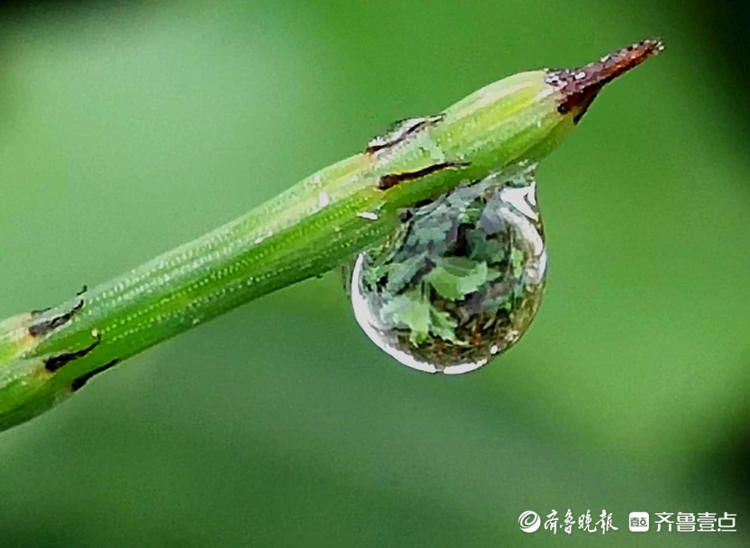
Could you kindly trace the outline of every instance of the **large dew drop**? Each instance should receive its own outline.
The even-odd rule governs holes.
[[[351,283],[352,306],[358,323],[374,343],[404,365],[431,373],[459,374],[475,370],[512,346],[529,327],[541,300],[546,272],[546,255],[541,219],[537,208],[533,172],[529,170],[512,176],[493,175],[478,182],[461,186],[437,200],[409,212],[399,234],[384,246],[359,254],[353,267]]]

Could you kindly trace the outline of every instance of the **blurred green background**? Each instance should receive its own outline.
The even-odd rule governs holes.
[[[463,378],[434,377],[399,366],[369,342],[354,321],[336,274],[280,291],[146,352],[94,381],[63,407],[0,436],[0,545],[5,546],[226,546],[246,544],[292,546],[501,546],[505,545],[746,546],[750,537],[748,272],[750,268],[747,89],[727,42],[744,55],[745,36],[729,37],[719,22],[721,1],[708,5],[630,1],[464,2],[93,2],[8,4],[0,12],[0,317],[62,301],[85,284],[100,282],[244,212],[316,169],[354,152],[395,119],[437,111],[486,83],[521,70],[582,64],[650,34],[665,37],[667,52],[603,91],[574,135],[540,167],[538,177],[550,251],[549,285],[539,316],[521,344],[489,366]],[[626,513],[633,511],[738,513],[737,534],[629,533]],[[613,512],[617,533],[523,534],[516,523],[522,510],[548,511]]]

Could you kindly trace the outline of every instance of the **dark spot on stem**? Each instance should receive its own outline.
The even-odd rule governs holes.
[[[561,94],[558,112],[565,114],[575,109],[574,122],[578,122],[586,111],[597,94],[604,85],[623,73],[640,64],[649,57],[662,51],[664,47],[660,39],[647,39],[612,53],[597,61],[576,69],[561,69],[548,71],[546,82],[556,88]]]
[[[439,162],[414,171],[382,175],[379,181],[378,188],[382,190],[386,190],[404,181],[418,179],[436,172],[447,169],[457,169],[471,165],[467,162]]]
[[[72,309],[67,312],[47,320],[44,320],[30,326],[29,329],[30,336],[37,337],[42,336],[63,325],[70,321],[74,315],[82,309],[84,305],[84,301],[80,300]],[[45,309],[40,311],[32,311],[32,315],[38,315],[49,309]]]
[[[72,381],[71,386],[72,390],[76,391],[82,387],[94,376],[114,366],[119,363],[119,359],[114,359],[109,362],[99,367],[92,370],[77,378]]]
[[[433,126],[444,119],[444,114],[441,114],[432,116],[400,120],[392,124],[385,134],[379,136],[372,139],[369,143],[365,151],[371,154],[394,146],[405,141],[419,132],[426,127]]]
[[[88,346],[80,350],[62,354],[48,358],[44,361],[45,369],[50,372],[55,372],[67,364],[74,360],[84,357],[100,344],[101,340],[101,336],[98,333],[94,342]]]

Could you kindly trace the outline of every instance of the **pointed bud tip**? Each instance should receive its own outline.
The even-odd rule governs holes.
[[[598,92],[605,84],[641,63],[651,56],[659,54],[664,48],[663,42],[657,38],[648,38],[609,54],[596,61],[575,69],[561,69],[548,71],[546,82],[561,93],[558,111],[563,114],[570,112],[574,112],[574,122],[578,122]]]

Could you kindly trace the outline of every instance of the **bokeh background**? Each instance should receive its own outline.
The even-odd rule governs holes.
[[[663,35],[668,51],[605,90],[570,139],[540,167],[538,177],[551,257],[547,295],[535,324],[517,347],[479,372],[460,378],[432,377],[397,365],[367,340],[354,321],[338,277],[334,273],[275,293],[137,356],[94,381],[62,407],[0,436],[0,546],[514,546],[518,545],[747,546],[750,532],[750,430],[748,321],[750,254],[746,15],[727,3],[627,1],[493,2],[463,0],[436,2],[14,2],[0,7],[0,317],[62,301],[86,283],[96,284],[244,212],[312,171],[356,151],[395,119],[435,112],[486,83],[524,69],[578,65],[645,36]],[[627,512],[737,512],[737,534],[630,534]],[[617,533],[567,536],[520,532],[516,519],[523,510],[613,512]]]

